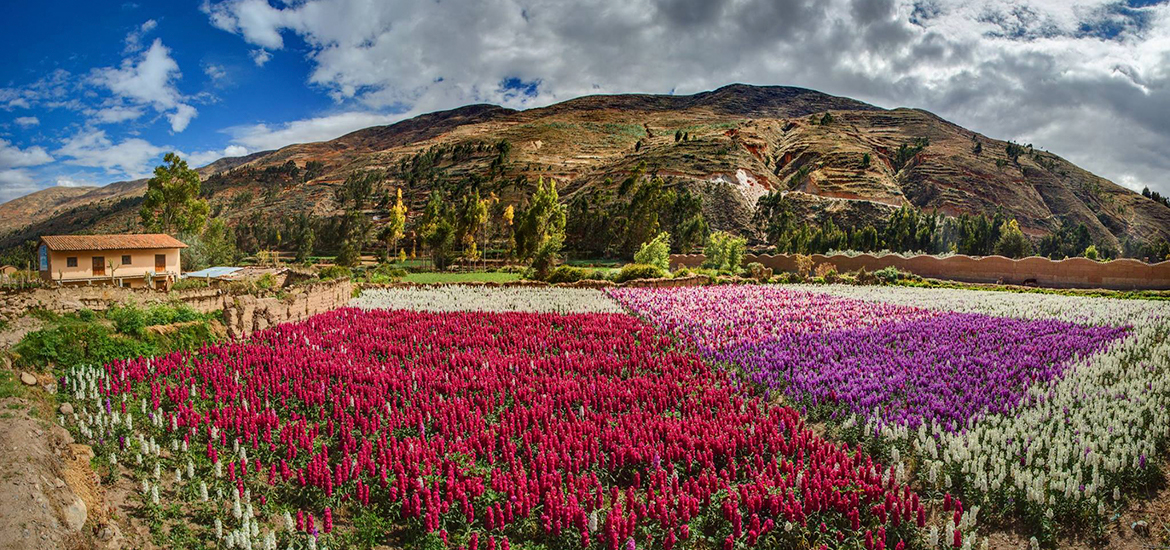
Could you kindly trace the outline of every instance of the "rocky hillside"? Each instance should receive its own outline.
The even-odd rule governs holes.
[[[519,111],[481,104],[421,116],[392,125],[365,129],[325,142],[297,145],[235,159],[224,159],[200,170],[214,211],[234,222],[253,215],[334,214],[333,189],[354,170],[385,169],[391,186],[401,186],[414,214],[420,211],[435,181],[458,182],[474,177],[506,201],[520,201],[540,177],[557,179],[563,200],[611,188],[640,166],[674,186],[684,186],[702,197],[704,215],[712,227],[758,236],[751,220],[757,198],[772,190],[785,190],[808,219],[830,216],[841,225],[877,220],[903,204],[953,215],[994,212],[998,207],[1017,219],[1026,232],[1037,237],[1058,228],[1062,220],[1086,224],[1095,241],[1116,246],[1123,237],[1145,240],[1170,237],[1170,208],[1092,174],[1049,152],[976,134],[919,109],[886,109],[801,88],[734,85],[690,96],[632,95],[586,96],[539,109]],[[135,230],[135,213],[145,185],[137,180],[89,190],[50,189],[0,205],[0,246],[11,246],[46,232]],[[447,152],[436,159],[425,154],[438,148]]]

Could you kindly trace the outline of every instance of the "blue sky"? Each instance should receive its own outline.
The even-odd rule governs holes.
[[[0,201],[54,185],[98,185],[147,175],[167,151],[178,151],[198,166],[226,156],[333,138],[353,130],[479,101],[526,109],[591,93],[693,93],[735,82],[804,86],[889,107],[921,107],[989,136],[1036,144],[1128,187],[1170,190],[1170,1],[1161,0],[594,0],[586,3],[545,0],[235,0],[175,2],[108,2],[50,0],[6,4],[0,71]]]

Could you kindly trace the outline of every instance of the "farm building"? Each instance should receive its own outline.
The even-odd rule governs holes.
[[[134,287],[158,287],[167,288],[181,276],[180,251],[188,246],[171,236],[163,234],[120,234],[116,235],[62,235],[42,236],[38,249],[38,261],[41,278],[64,285],[82,285],[103,284]]]

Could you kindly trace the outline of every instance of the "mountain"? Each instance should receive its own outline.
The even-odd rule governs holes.
[[[213,210],[236,224],[245,219],[272,219],[301,212],[327,216],[337,212],[332,191],[354,170],[385,169],[391,186],[401,187],[414,215],[421,211],[435,182],[444,181],[456,187],[474,177],[506,202],[521,202],[539,177],[557,179],[563,201],[620,192],[618,183],[639,169],[662,178],[671,188],[686,188],[701,197],[703,213],[712,227],[760,237],[752,218],[758,197],[781,189],[806,219],[832,218],[839,226],[881,221],[901,205],[952,215],[1002,212],[1017,219],[1024,231],[1035,239],[1057,229],[1063,220],[1086,226],[1095,242],[1116,247],[1126,237],[1145,241],[1170,238],[1170,208],[1080,168],[1052,153],[983,136],[919,109],[887,109],[802,88],[736,85],[688,96],[634,94],[585,96],[542,108],[518,111],[492,105],[475,105],[423,115],[394,124],[363,129],[329,141],[297,145],[221,161],[200,169]],[[12,246],[46,232],[133,231],[145,181],[140,180],[91,189],[49,189],[0,205],[0,247]],[[510,143],[502,154],[495,144]]]

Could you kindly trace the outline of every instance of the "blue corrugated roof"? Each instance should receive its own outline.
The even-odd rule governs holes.
[[[188,277],[195,278],[217,278],[230,275],[242,269],[241,267],[221,266],[216,266],[197,271],[184,273],[183,275],[186,279]]]

